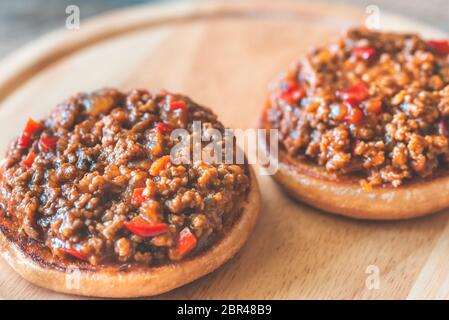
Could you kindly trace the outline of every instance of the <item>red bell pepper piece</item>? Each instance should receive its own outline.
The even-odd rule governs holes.
[[[372,47],[365,46],[363,47],[357,47],[353,49],[353,54],[357,59],[361,59],[366,61],[370,61],[375,57],[376,53],[376,49]]]
[[[30,145],[31,147],[32,142],[31,137],[22,133],[18,141],[18,147],[20,148],[27,149]]]
[[[178,110],[178,109],[185,110],[187,109],[187,105],[185,101],[181,100],[176,101],[170,102],[169,107],[169,108],[171,111]]]
[[[143,193],[144,193],[145,188],[137,188],[133,190],[132,198],[132,202],[137,205],[140,206],[146,198]]]
[[[447,56],[449,53],[449,41],[445,40],[429,40],[428,42],[427,40],[427,45],[434,51],[443,56]]]
[[[167,124],[162,122],[157,122],[155,126],[156,131],[162,134],[165,133],[169,132],[171,128],[171,126]]]
[[[80,251],[75,249],[67,248],[62,248],[61,250],[65,253],[70,255],[78,259],[86,261],[87,259],[86,255]]]
[[[337,92],[337,96],[339,97],[350,105],[353,106],[357,105],[364,100],[369,97],[369,93],[368,89],[364,83],[360,81],[360,83],[346,89]]]
[[[298,101],[303,98],[305,94],[305,90],[296,83],[296,82],[292,81],[288,81],[288,82],[283,84],[281,89],[280,98],[289,104],[292,104]]]
[[[40,143],[44,148],[48,150],[52,150],[56,145],[58,141],[58,138],[56,137],[41,137],[40,139]]]
[[[42,125],[38,122],[30,118],[27,122],[26,126],[21,135],[18,141],[18,146],[25,149],[31,146],[32,142],[32,137],[33,133],[34,133],[42,128]]]
[[[197,244],[197,240],[195,236],[188,227],[185,227],[180,233],[177,242],[176,250],[182,257],[190,252],[195,248]]]
[[[22,165],[26,167],[26,168],[30,168],[34,162],[35,158],[35,154],[32,150],[31,152],[29,152],[27,156],[22,160]]]
[[[162,234],[166,233],[168,230],[168,225],[164,223],[153,223],[149,222],[138,216],[131,221],[125,222],[125,228],[129,231],[141,237],[147,238],[148,237],[153,237]]]

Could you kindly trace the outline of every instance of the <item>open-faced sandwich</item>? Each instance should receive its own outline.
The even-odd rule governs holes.
[[[13,141],[1,166],[0,191],[0,251],[8,263],[27,280],[45,288],[73,294],[106,297],[133,297],[159,294],[188,283],[214,270],[235,254],[247,239],[254,225],[259,209],[259,192],[254,173],[247,164],[210,163],[201,160],[176,164],[170,155],[175,142],[169,135],[174,129],[182,129],[191,136],[193,121],[200,121],[203,135],[207,135],[209,129],[224,130],[223,126],[209,109],[198,105],[186,97],[161,91],[134,90],[126,94],[110,88],[87,94],[78,94],[57,106],[50,116],[40,121],[29,120],[20,136]]]
[[[275,178],[290,194],[311,205],[332,212],[353,217],[371,219],[400,219],[428,214],[449,206],[449,147],[448,143],[449,91],[449,41],[427,41],[414,34],[401,34],[371,31],[361,28],[350,30],[340,37],[324,46],[311,50],[305,58],[294,64],[288,72],[282,73],[270,88],[270,94],[262,114],[261,127],[279,129],[280,154],[279,169]]]

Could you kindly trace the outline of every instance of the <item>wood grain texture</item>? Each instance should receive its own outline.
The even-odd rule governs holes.
[[[247,128],[255,125],[257,112],[263,103],[269,81],[311,46],[318,45],[345,28],[363,23],[363,12],[346,7],[288,2],[231,2],[222,3],[183,4],[164,7],[147,6],[109,14],[86,23],[79,32],[57,32],[28,46],[0,64],[0,145],[2,154],[9,140],[18,133],[28,117],[42,118],[60,101],[77,91],[86,91],[106,86],[128,89],[136,87],[163,88],[187,94],[197,101],[214,109],[225,125],[236,128]],[[329,215],[288,199],[269,176],[259,176],[263,200],[261,216],[248,243],[232,260],[211,274],[193,283],[156,298],[207,299],[219,298],[230,299],[288,299],[371,299],[382,298],[389,299],[449,297],[449,281],[446,275],[449,268],[449,215],[441,213],[422,219],[400,222],[370,222],[350,220]],[[0,297],[19,299],[55,299],[76,298],[40,289],[21,279],[4,262],[0,260]],[[423,25],[383,13],[383,27],[420,32],[428,36],[443,37],[442,33]],[[366,288],[367,270],[370,265],[378,266],[380,273],[380,288],[372,291]]]

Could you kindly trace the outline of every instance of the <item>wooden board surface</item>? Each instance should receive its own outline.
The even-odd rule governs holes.
[[[0,153],[4,153],[7,142],[19,132],[28,117],[42,118],[60,101],[77,91],[87,91],[106,86],[128,89],[136,87],[163,88],[187,94],[197,101],[214,109],[225,125],[236,128],[254,127],[258,110],[264,100],[268,82],[311,46],[318,45],[345,28],[364,23],[364,12],[345,7],[287,2],[229,2],[223,3],[186,3],[161,7],[146,6],[112,13],[82,24],[79,32],[60,31],[29,45],[0,63]],[[449,214],[442,212],[426,218],[400,222],[368,222],[345,219],[320,212],[286,197],[268,176],[259,176],[263,200],[262,211],[254,232],[247,244],[232,260],[208,276],[157,298],[202,299],[252,299],[300,299],[449,298]],[[0,299],[57,299],[74,298],[38,288],[24,281],[0,259]],[[381,28],[417,31],[427,36],[444,37],[438,30],[386,13],[381,13]],[[379,289],[370,289],[366,284],[371,270],[379,270]]]

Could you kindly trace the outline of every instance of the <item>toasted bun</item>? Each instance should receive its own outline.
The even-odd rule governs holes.
[[[251,168],[251,181],[250,190],[240,216],[225,233],[221,239],[206,250],[199,254],[182,261],[158,267],[137,267],[128,271],[119,271],[119,266],[98,268],[75,266],[79,269],[73,268],[66,262],[60,264],[49,263],[41,251],[27,248],[11,239],[6,233],[0,231],[0,251],[7,263],[24,278],[34,284],[55,291],[77,295],[101,297],[131,297],[152,296],[166,292],[186,284],[213,271],[232,257],[243,245],[248,238],[256,221],[260,206],[260,194],[254,172]],[[75,274],[72,270],[78,270]]]
[[[445,208],[449,207],[449,176],[443,176],[429,180],[415,181],[396,188],[374,188],[371,192],[363,191],[358,182],[334,179],[333,175],[328,175],[323,169],[311,164],[296,162],[295,165],[285,162],[280,162],[278,171],[274,176],[275,180],[297,199],[320,209],[350,217],[363,219],[384,220],[404,219],[426,215]],[[279,158],[285,158],[284,154]]]
[[[320,166],[304,161],[299,161],[291,157],[279,147],[279,156],[278,169],[273,178],[293,197],[314,207],[333,213],[354,218],[377,220],[387,220],[404,219],[427,215],[442,209],[449,207],[449,176],[447,172],[442,172],[431,179],[416,178],[398,187],[384,187],[374,188],[370,191],[364,191],[361,187],[358,179],[338,176],[329,173]],[[261,128],[269,128],[266,118],[266,109],[261,115]]]

